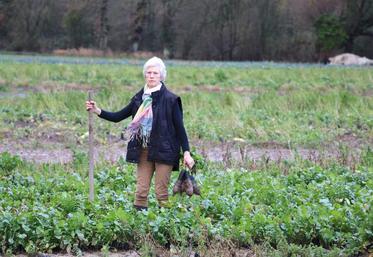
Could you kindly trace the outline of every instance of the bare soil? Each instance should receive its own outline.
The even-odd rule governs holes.
[[[115,257],[140,257],[140,255],[135,251],[120,251],[116,252],[111,252],[107,253],[99,252],[83,252],[83,255],[81,256],[90,257],[104,257],[108,256]],[[58,253],[54,254],[37,254],[36,257],[75,257],[75,255],[66,253]],[[14,255],[17,257],[28,257],[29,255],[20,254],[18,255]]]
[[[153,256],[162,257],[195,257],[200,256],[213,257],[217,256],[224,257],[229,257],[233,256],[238,257],[255,257],[256,255],[252,250],[246,249],[232,249],[228,248],[222,249],[223,248],[216,249],[212,248],[206,250],[202,255],[192,250],[186,252],[180,253],[175,252],[172,250],[157,249],[153,249]],[[92,251],[88,251],[82,252],[82,256],[87,257],[104,257],[108,256],[113,257],[139,257],[142,255],[138,251],[132,250],[127,251],[115,251],[106,252]],[[35,257],[74,257],[74,255],[67,253],[56,253],[52,254],[36,254]],[[30,255],[19,254],[14,257],[27,257]]]
[[[227,164],[266,161],[270,161],[279,162],[285,160],[293,160],[297,158],[316,161],[322,159],[332,159],[347,158],[347,162],[357,160],[363,147],[367,145],[373,146],[372,140],[367,142],[353,134],[346,134],[335,138],[334,142],[327,142],[322,146],[317,149],[301,148],[303,147],[291,148],[276,142],[264,142],[253,145],[245,142],[236,140],[221,142],[213,142],[202,140],[191,140],[190,145],[195,147],[197,152],[203,156],[207,161],[216,162],[221,162]],[[6,151],[12,154],[17,155],[26,160],[38,163],[68,163],[72,161],[75,151],[80,152],[88,151],[87,138],[78,138],[71,132],[58,129],[51,129],[46,131],[33,132],[17,138],[13,136],[11,131],[0,132],[1,145],[0,146],[0,152]],[[96,160],[105,160],[111,162],[115,162],[121,157],[125,157],[127,142],[118,136],[109,135],[106,139],[96,139],[94,154]],[[27,127],[31,125],[26,122],[17,121],[16,127]],[[341,145],[348,149],[348,157],[342,150]]]

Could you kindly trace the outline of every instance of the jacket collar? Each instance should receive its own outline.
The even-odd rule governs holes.
[[[152,98],[156,98],[163,94],[165,92],[166,88],[165,84],[162,82],[161,81],[162,86],[161,86],[160,90],[156,91],[152,93],[151,94]]]
[[[167,89],[165,84],[163,83],[165,82],[161,82],[162,84],[161,88],[159,88],[161,89],[152,93],[151,92],[152,99],[157,98],[164,93]],[[142,100],[142,96],[144,92],[144,87],[142,87],[141,90],[140,90],[136,93],[135,98],[141,101]]]

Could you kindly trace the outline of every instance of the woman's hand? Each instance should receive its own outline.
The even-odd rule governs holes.
[[[189,151],[185,151],[184,154],[184,165],[190,169],[192,169],[195,163],[194,159],[191,156]]]
[[[97,114],[98,115],[102,114],[101,113],[101,109],[97,107],[95,101],[86,101],[86,109],[87,111],[91,111]]]

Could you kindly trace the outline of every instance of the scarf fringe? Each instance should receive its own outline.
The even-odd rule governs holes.
[[[133,131],[129,128],[126,129],[126,133],[129,137],[131,141],[132,140],[135,139],[140,141],[144,149],[145,148],[147,147],[150,140],[150,130],[148,134],[147,135],[143,128],[139,127],[137,131]]]
[[[148,144],[150,140],[150,135],[152,126],[153,118],[152,105],[151,107],[152,101],[152,100],[150,96],[146,98],[140,106],[135,116],[135,117],[129,125],[126,130],[129,135],[130,140],[134,139],[139,140],[144,148],[147,147]]]

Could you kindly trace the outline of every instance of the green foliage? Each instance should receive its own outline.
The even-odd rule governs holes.
[[[366,167],[370,167],[373,168],[373,150],[369,147],[364,151],[362,152],[361,161]]]
[[[224,70],[217,70],[215,73],[215,78],[219,84],[219,82],[225,82],[228,78],[226,74],[225,75]]]
[[[120,163],[113,165],[102,163],[97,167],[98,171],[95,176],[96,201],[91,204],[88,200],[88,187],[87,178],[68,170],[66,166],[56,165],[33,166],[19,170],[13,174],[0,180],[0,242],[2,246],[1,252],[9,254],[21,251],[31,253],[65,250],[79,256],[83,249],[100,249],[104,252],[111,247],[122,248],[136,248],[143,252],[152,252],[153,242],[158,246],[172,245],[180,250],[192,246],[197,249],[203,249],[218,240],[228,240],[237,246],[246,246],[263,245],[259,252],[271,252],[280,256],[288,256],[292,254],[300,256],[336,256],[353,255],[367,247],[372,238],[372,229],[371,220],[373,172],[362,164],[358,173],[337,165],[326,168],[310,165],[305,166],[294,163],[288,176],[281,175],[275,168],[253,172],[242,170],[223,171],[212,166],[206,166],[196,174],[196,179],[201,186],[202,197],[171,196],[168,209],[158,207],[152,190],[150,197],[150,206],[148,211],[138,212],[132,208],[135,179],[134,167]],[[176,172],[171,179],[176,179]]]
[[[207,166],[207,162],[205,158],[202,155],[197,152],[195,148],[192,148],[192,150],[191,155],[195,162],[195,168],[197,172],[200,171],[204,170]]]
[[[69,43],[72,47],[77,48],[84,46],[88,46],[93,44],[93,32],[91,27],[84,19],[84,10],[72,10],[67,13],[64,17],[63,23],[70,41]]]
[[[85,152],[74,151],[73,157],[73,161],[72,163],[74,167],[75,171],[78,171],[82,169],[85,170],[89,169],[88,168],[89,161],[87,153]]]
[[[332,50],[337,49],[342,46],[343,46],[348,37],[343,24],[340,18],[333,15],[322,15],[315,22],[314,26],[316,30],[317,42],[318,48],[322,51],[328,51]]]
[[[22,166],[23,165],[23,161],[19,158],[21,157],[11,155],[9,152],[4,152],[0,153],[0,175],[9,175],[17,168]]]

